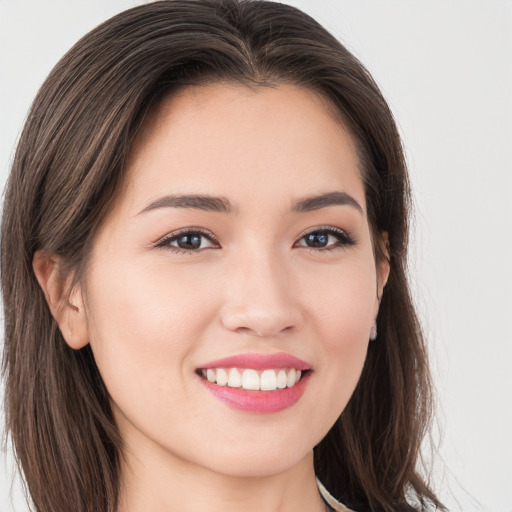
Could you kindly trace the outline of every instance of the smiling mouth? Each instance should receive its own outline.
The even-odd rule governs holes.
[[[202,378],[213,384],[225,387],[238,388],[251,391],[275,391],[293,387],[311,370],[300,370],[293,368],[283,368],[259,370],[248,368],[199,368],[196,373]]]

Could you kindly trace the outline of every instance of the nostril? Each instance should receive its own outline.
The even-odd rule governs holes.
[[[235,330],[239,333],[243,334],[260,337],[272,337],[279,333],[286,332],[293,330],[293,326],[288,326],[281,329],[260,329],[245,327],[240,327]]]
[[[292,301],[285,303],[268,302],[264,303],[253,298],[249,297],[243,303],[233,304],[227,301],[220,312],[220,319],[223,326],[230,331],[250,336],[261,337],[273,337],[286,332],[287,334],[299,326],[303,319],[300,307]]]

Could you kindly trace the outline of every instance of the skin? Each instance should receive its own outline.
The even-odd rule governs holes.
[[[90,343],[113,404],[114,413],[126,446],[120,511],[268,511],[325,510],[316,489],[312,448],[323,438],[344,409],[359,379],[389,268],[386,262],[375,263],[366,210],[364,187],[353,140],[320,97],[307,90],[289,85],[251,89],[241,86],[217,84],[187,89],[165,100],[147,120],[132,149],[126,168],[126,177],[115,204],[99,229],[83,283],[71,294],[72,307],[62,300],[68,281],[59,280],[59,259],[38,252],[33,266],[68,344],[76,350]],[[311,363],[313,370],[303,396],[295,405],[277,413],[262,414],[243,412],[227,406],[205,390],[195,370],[211,360],[248,352],[265,354],[283,351]],[[226,197],[234,206],[232,213],[165,207],[142,211],[154,201],[167,194],[198,194]],[[216,240],[203,239],[200,248],[179,254],[168,246],[156,246],[165,236],[187,227],[200,228]],[[360,205],[333,205],[307,212],[293,212],[291,205],[302,198],[335,191],[347,193]],[[354,244],[344,243],[331,234],[323,248],[308,247],[304,234],[332,226],[349,234]]]

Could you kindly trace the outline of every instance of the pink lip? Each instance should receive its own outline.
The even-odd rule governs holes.
[[[259,391],[245,390],[241,388],[233,388],[226,386],[220,386],[210,382],[204,378],[198,377],[207,390],[220,400],[230,407],[246,412],[259,413],[273,413],[278,412],[292,406],[300,399],[303,394],[311,376],[311,372],[307,372],[293,387],[271,391]]]
[[[293,387],[271,391],[261,391],[245,390],[241,388],[232,388],[228,386],[220,386],[203,378],[199,377],[202,384],[216,398],[233,408],[247,412],[260,413],[274,413],[290,407],[300,399],[305,390],[312,372],[308,371]],[[250,368],[257,370],[287,368],[293,368],[303,371],[312,369],[310,364],[300,359],[282,352],[273,354],[263,354],[249,353],[232,356],[209,362],[198,369],[219,368],[237,368],[241,369]]]
[[[210,362],[200,367],[205,369],[212,368],[250,368],[258,370],[282,368],[294,368],[303,371],[312,368],[310,364],[300,359],[283,352],[271,354],[263,354],[249,353],[232,356]]]

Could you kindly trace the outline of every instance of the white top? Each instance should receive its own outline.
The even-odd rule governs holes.
[[[323,485],[318,478],[316,480],[319,491],[321,495],[326,502],[334,511],[349,512],[353,512],[340,502],[335,499],[327,490]]]

